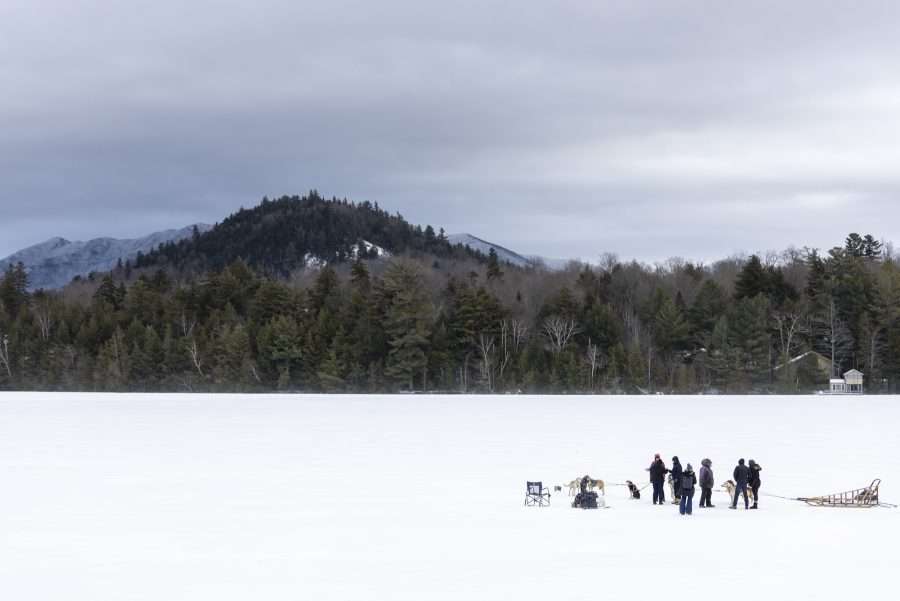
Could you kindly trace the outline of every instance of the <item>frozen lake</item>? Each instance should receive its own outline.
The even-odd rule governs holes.
[[[572,510],[566,493],[554,495],[550,508],[523,508],[524,481],[538,478],[551,487],[587,473],[610,482],[647,482],[646,468],[655,452],[698,466],[703,456],[713,459],[717,485],[729,478],[738,457],[754,458],[764,467],[762,492],[785,496],[814,495],[861,487],[880,476],[883,501],[900,502],[900,397],[543,397],[231,396],[26,394],[0,393],[0,589],[8,600],[291,600],[640,599],[694,596],[743,600],[888,598],[893,594],[900,509],[823,509],[763,495],[760,511],[730,511],[724,493],[714,493],[715,508],[680,517],[675,506],[653,507],[647,488],[640,502],[629,501],[624,487],[607,487],[608,510]]]

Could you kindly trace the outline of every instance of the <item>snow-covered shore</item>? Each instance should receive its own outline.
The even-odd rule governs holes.
[[[647,480],[646,469],[654,452],[698,465],[703,456],[713,458],[717,484],[728,478],[738,457],[753,458],[764,466],[762,492],[786,496],[822,494],[866,485],[875,477],[883,478],[882,499],[900,502],[900,400],[896,397],[481,397],[110,395],[0,393],[0,588],[8,599],[124,600],[275,599],[341,600],[580,599],[645,599],[662,596],[781,600],[891,597],[900,509],[847,510],[810,508],[802,504],[764,495],[759,512],[729,511],[724,493],[713,494],[718,507],[682,519],[674,506],[652,507],[647,489],[641,502],[629,501],[624,487],[608,485],[606,511],[571,510],[566,494],[554,494],[549,508],[523,508],[524,481],[538,478],[551,487],[587,473],[611,483]]]

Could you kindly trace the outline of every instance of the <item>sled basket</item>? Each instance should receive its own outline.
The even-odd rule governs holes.
[[[879,506],[879,490],[881,479],[875,479],[868,487],[822,496],[796,499],[813,506],[832,507],[875,507]]]

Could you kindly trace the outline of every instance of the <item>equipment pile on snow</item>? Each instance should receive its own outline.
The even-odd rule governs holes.
[[[589,476],[584,476],[580,483],[580,492],[576,495],[572,505],[573,508],[591,509],[598,509],[598,493],[588,490],[588,488],[591,484],[591,480]]]

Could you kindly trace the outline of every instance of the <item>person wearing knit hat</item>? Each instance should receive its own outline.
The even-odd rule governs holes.
[[[701,462],[701,467],[699,471],[699,484],[701,488],[701,495],[699,505],[702,508],[706,507],[711,508],[715,506],[711,504],[711,495],[714,484],[714,475],[712,469],[711,459],[705,458]]]
[[[650,480],[653,486],[653,505],[659,504],[662,505],[665,503],[664,487],[665,474],[669,471],[665,466],[661,458],[659,453],[656,453],[650,467],[647,468],[650,474]]]
[[[676,486],[681,489],[681,493],[679,507],[679,511],[681,515],[692,515],[692,500],[694,495],[697,479],[691,464],[688,463],[681,476],[680,480],[676,482]]]

